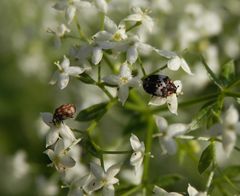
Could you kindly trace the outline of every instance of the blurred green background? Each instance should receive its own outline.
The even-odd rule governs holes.
[[[47,129],[41,124],[40,113],[46,111],[53,112],[54,108],[63,103],[74,103],[82,107],[83,102],[87,97],[83,95],[84,91],[76,93],[77,87],[68,88],[64,91],[60,91],[54,86],[50,86],[48,83],[55,68],[53,62],[62,58],[63,54],[67,53],[68,49],[55,47],[55,40],[51,34],[47,33],[47,29],[57,25],[57,20],[63,20],[63,16],[59,17],[59,14],[51,8],[55,1],[39,0],[1,0],[0,5],[0,41],[1,45],[0,50],[0,195],[44,195],[44,189],[47,189],[47,183],[49,189],[53,189],[52,193],[58,193],[54,184],[54,180],[59,178],[53,175],[53,170],[45,166],[49,163],[47,156],[42,153],[45,149],[45,139],[44,133]],[[204,54],[210,46],[215,46],[218,54],[215,58],[217,59],[216,71],[219,72],[223,63],[232,58],[235,60],[236,66],[239,74],[240,50],[240,11],[239,13],[240,4],[238,0],[220,1],[200,1],[195,1],[207,9],[211,9],[219,15],[221,23],[221,30],[215,34],[202,36],[196,40],[187,45],[188,51],[193,50]],[[184,7],[193,1],[170,1],[172,7],[171,11],[167,11],[162,8],[152,11],[157,23],[155,27],[161,29],[152,35],[148,40],[161,48],[176,50],[184,50],[181,47],[181,36],[176,34],[176,29],[180,22],[185,20]],[[153,162],[153,166],[161,169],[160,173],[174,173],[179,172],[184,175],[190,177],[183,182],[185,183],[191,178],[194,185],[197,185],[200,189],[204,187],[205,180],[197,174],[196,163],[191,162],[176,169],[177,157],[164,158],[160,160]],[[124,10],[118,10],[111,14],[113,18],[120,19],[129,11],[123,6]],[[116,118],[110,127],[121,134],[122,123]],[[193,72],[197,70],[197,62],[191,55],[186,57],[192,64]],[[158,1],[136,1],[135,4],[150,5]],[[211,89],[207,85],[199,90],[199,94]],[[110,120],[103,121],[101,129],[106,129]],[[184,117],[179,118],[189,122],[189,117],[186,112]],[[186,98],[193,90],[194,86],[191,86],[187,91]],[[176,190],[185,191],[180,182]],[[139,127],[139,133],[143,138],[144,125],[141,130]],[[130,3],[126,1],[122,1],[121,5],[127,4],[130,8]],[[130,114],[131,119],[139,117],[134,114]],[[90,29],[89,34],[93,33],[97,29]],[[93,91],[97,96],[101,96],[100,92]],[[167,161],[172,164],[162,164]],[[51,176],[50,182],[46,180]],[[157,62],[157,57],[152,60]],[[60,190],[65,194],[65,190]],[[86,89],[86,86],[81,88]],[[106,133],[102,138],[108,134]]]

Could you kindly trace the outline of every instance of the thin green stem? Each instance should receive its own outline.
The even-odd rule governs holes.
[[[240,98],[240,93],[236,92],[224,91],[224,94],[231,97],[236,97]]]
[[[131,150],[125,151],[111,151],[101,150],[101,153],[104,154],[130,154],[134,151]]]
[[[143,23],[139,22],[136,22],[135,24],[126,29],[126,32],[130,31],[135,28],[141,25]]]
[[[143,73],[144,77],[146,77],[146,75],[147,75],[145,70],[143,66],[143,64],[140,58],[141,57],[138,57],[138,61],[140,65],[142,73]]]
[[[240,83],[240,79],[237,80],[232,83],[233,84],[228,85],[226,89],[229,89],[233,87],[234,86],[238,85]]]
[[[147,75],[152,75],[158,73],[160,71],[165,69],[166,67],[167,69],[167,65],[165,65],[155,70],[149,74]]]
[[[116,71],[115,67],[112,62],[111,62],[106,54],[103,54],[103,58],[107,64],[114,73],[116,73]]]
[[[100,160],[101,166],[105,172],[104,161],[102,153],[100,156]]]
[[[105,87],[103,84],[104,83],[96,83],[99,88],[109,97],[109,99],[113,100],[114,98],[110,93]]]
[[[154,123],[153,119],[151,115],[149,115],[147,121],[148,119],[148,125],[146,139],[145,143],[146,147],[146,151],[145,149],[146,154],[150,154],[151,153],[152,143],[152,139],[153,141],[152,137],[154,129]],[[150,160],[151,156],[145,156],[143,169],[142,184],[144,184],[146,188],[148,184],[149,174],[149,170]]]
[[[142,185],[137,185],[139,186],[134,187],[125,193],[121,195],[123,196],[128,196],[132,195],[138,191],[140,191],[142,189]]]
[[[98,66],[98,83],[102,82],[101,81],[101,67],[100,63],[96,66]]]
[[[77,14],[74,18],[77,28],[79,34],[82,39],[89,43],[90,43],[89,39],[87,38],[82,30],[78,20]]]

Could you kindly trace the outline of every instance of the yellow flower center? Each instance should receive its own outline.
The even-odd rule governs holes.
[[[129,81],[127,77],[120,77],[120,83],[123,85],[128,83],[128,81]]]

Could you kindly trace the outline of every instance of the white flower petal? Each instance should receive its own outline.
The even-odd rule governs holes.
[[[167,100],[166,98],[158,97],[157,96],[153,96],[148,104],[151,105],[159,106],[165,104]]]
[[[96,179],[91,180],[88,184],[89,185],[84,186],[84,190],[88,193],[91,194],[91,192],[95,191],[103,187],[104,184],[103,181]]]
[[[128,79],[131,79],[132,77],[131,71],[127,63],[125,63],[121,66],[120,71],[120,77],[124,77]]]
[[[181,58],[181,62],[182,60],[181,65],[182,69],[187,73],[191,75],[193,75],[193,74],[190,69],[189,66],[185,60],[186,59]]]
[[[64,58],[60,65],[64,70],[65,71],[70,65],[70,61],[65,55]]]
[[[94,47],[93,50],[92,59],[92,63],[96,65],[99,64],[102,59],[103,55],[103,52],[101,48],[99,47]]]
[[[118,28],[114,21],[109,18],[110,17],[105,16],[104,18],[104,22],[105,28],[107,31],[112,33],[113,35],[118,29]]]
[[[77,8],[90,8],[92,6],[90,2],[79,0],[81,1],[77,0],[74,0],[74,6]]]
[[[145,15],[143,21],[142,22],[143,26],[145,26],[148,31],[151,32],[152,32],[154,25],[153,19],[149,16]]]
[[[112,178],[119,173],[121,166],[120,164],[114,164],[116,165],[112,165],[110,168],[109,167],[106,173],[107,178],[110,179]]]
[[[138,57],[138,53],[137,49],[135,45],[131,46],[130,46],[127,51],[127,59],[130,64],[131,64],[135,63]]]
[[[161,147],[162,145],[163,150],[167,152],[167,153],[171,155],[175,154],[177,150],[177,146],[175,140],[171,138],[164,138],[162,139],[161,137],[160,142]]]
[[[141,143],[137,136],[133,134],[132,134],[130,138],[130,142],[131,146],[134,151],[138,151],[141,147]]]
[[[50,127],[54,126],[53,125],[52,118],[53,120],[53,114],[48,112],[42,112],[44,113],[40,113],[42,119],[44,123]]]
[[[49,82],[50,85],[52,85],[56,84],[57,80],[58,82],[59,75],[59,71],[57,71],[59,70],[55,71],[50,81]]]
[[[175,93],[167,97],[167,104],[170,112],[177,115],[178,103],[177,97]]]
[[[168,124],[167,120],[165,118],[158,116],[156,116],[155,119],[156,124],[159,129],[160,132],[165,132],[167,130]]]
[[[171,192],[169,193],[163,189],[155,185],[153,190],[154,196],[182,196],[184,195],[175,192]]]
[[[144,54],[148,54],[149,53],[153,50],[155,49],[150,45],[142,42],[137,42],[137,46],[138,50],[139,51]]]
[[[168,68],[171,70],[175,71],[179,69],[182,62],[180,58],[178,56],[174,56],[176,57],[170,59],[167,64]]]
[[[226,112],[224,118],[224,123],[227,125],[231,125],[229,126],[234,125],[238,122],[239,116],[238,111],[236,109],[233,105],[231,105]]]
[[[118,92],[118,96],[119,100],[122,104],[123,105],[124,105],[128,97],[129,93],[129,89],[127,85],[121,85],[119,88]]]
[[[169,58],[169,59],[173,58],[177,56],[177,54],[171,51],[161,50],[154,48],[152,49],[161,56],[166,57],[164,58]]]
[[[224,132],[222,136],[222,142],[224,150],[225,151],[227,156],[229,156],[231,153],[233,149],[237,139],[236,134],[233,130],[224,130]]]
[[[188,189],[187,189],[189,196],[197,196],[199,192],[193,187],[189,184],[188,185]]]
[[[100,12],[107,13],[108,7],[108,5],[106,1],[104,0],[95,0],[96,7],[98,8]]]
[[[177,87],[176,94],[178,95],[182,93],[182,82],[180,80],[176,80],[173,82],[176,87]]]
[[[53,145],[57,140],[59,137],[59,132],[57,130],[53,129],[51,129],[47,135],[46,138],[46,147]]]
[[[90,165],[91,171],[93,174],[97,179],[101,179],[105,177],[105,175],[104,171],[102,167],[94,163],[91,163]]]
[[[106,186],[115,184],[119,182],[119,180],[117,178],[113,177],[106,180],[108,181],[105,183]]]
[[[128,16],[123,20],[126,21],[136,21],[134,22],[142,21],[143,18],[142,15],[138,14],[132,14]]]
[[[106,41],[111,39],[112,38],[112,34],[106,31],[101,31],[99,32],[94,35],[93,34],[93,39],[97,42]]]
[[[65,14],[65,18],[66,18],[68,24],[70,24],[72,21],[75,15],[76,11],[76,7],[75,6],[71,6],[71,4],[66,10]]]
[[[187,130],[188,128],[188,126],[184,124],[180,123],[175,123],[177,124],[173,124],[169,125],[168,129],[167,130],[167,136],[172,137],[173,137],[184,134]]]
[[[115,191],[113,186],[111,185],[107,185],[109,186],[104,186],[102,192],[103,196],[114,196],[115,195]]]
[[[51,149],[47,149],[47,150],[43,152],[46,154],[47,154],[50,160],[53,161],[55,157],[55,154],[53,150]]]
[[[136,167],[136,169],[137,171],[140,167],[143,161],[143,153],[138,151],[139,152],[134,152],[131,156],[130,160],[130,164],[135,167]]]
[[[118,85],[119,81],[119,76],[114,75],[110,75],[105,77],[104,76],[103,81],[106,83],[112,85]]]
[[[66,125],[64,124],[63,123],[59,129],[59,132],[62,138],[65,139],[69,139],[71,142],[76,140],[76,139],[73,133],[69,127]]]
[[[128,83],[128,86],[131,87],[139,87],[142,83],[142,81],[137,77],[132,78]]]
[[[67,27],[66,26],[65,24],[60,24],[57,28],[55,32],[58,37],[60,37],[65,36],[63,35],[67,32],[68,34],[70,31],[71,30]]]
[[[65,73],[63,73],[59,74],[59,76],[58,87],[62,90],[63,89],[68,85],[69,81],[69,75]]]
[[[63,153],[63,151],[65,148],[64,141],[60,138],[57,142],[55,146],[54,147],[54,153],[58,155],[62,153]]]
[[[69,75],[73,76],[77,76],[85,71],[85,70],[86,69],[75,66],[69,66],[71,67],[67,68],[66,73]]]
[[[70,168],[75,166],[76,163],[74,159],[68,155],[64,155],[66,156],[62,156],[59,161],[60,161],[60,163],[66,167]]]

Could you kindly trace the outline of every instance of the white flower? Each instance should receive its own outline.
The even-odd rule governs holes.
[[[237,134],[240,134],[240,126],[239,115],[237,109],[232,105],[231,105],[222,117],[222,122],[220,123],[218,123],[212,126],[210,130],[211,136],[219,136],[219,134],[222,138],[222,143],[223,149],[225,153],[225,157],[228,157],[231,153],[234,148],[237,138]]]
[[[132,9],[134,13],[135,14],[132,14],[128,16],[124,19],[124,21],[137,22],[141,22],[144,27],[151,32],[153,28],[154,22],[153,24],[153,19],[147,14],[149,14],[149,10],[146,10],[142,11],[141,8],[137,7],[136,7]]]
[[[187,125],[180,123],[179,123],[168,125],[168,123],[165,118],[158,116],[156,116],[155,119],[157,127],[158,127],[161,134],[159,138],[161,147],[164,154],[166,153],[171,154],[171,155],[176,153],[177,149],[177,145],[174,139],[174,137],[181,135],[182,135],[187,131],[188,127]]]
[[[108,5],[106,1],[104,0],[95,0],[95,5],[98,9],[99,11],[105,14],[107,13],[108,9]]]
[[[91,3],[86,1],[78,0],[70,0],[72,1],[66,0],[60,0],[52,7],[55,8],[57,10],[61,11],[65,11],[65,19],[66,19],[68,24],[70,24],[72,21],[75,15],[77,9],[82,8],[87,8],[91,6]]]
[[[68,196],[82,196],[86,195],[84,193],[84,188],[89,182],[91,175],[86,175],[78,179],[73,181],[70,186],[70,189],[68,193]]]
[[[153,193],[155,193],[152,195],[157,196],[182,196],[184,195],[174,192],[168,192],[161,188],[155,185],[153,189]]]
[[[193,187],[189,184],[188,185],[188,189],[187,189],[189,196],[206,196],[208,195],[204,192],[199,192]]]
[[[42,121],[43,119],[44,123],[50,127],[50,130],[48,134],[47,133],[46,142],[46,147],[47,147],[53,144],[58,140],[60,136],[64,139],[66,139],[72,141],[72,142],[76,140],[76,139],[70,128],[62,122],[57,124],[53,123],[53,115],[50,113],[41,113]]]
[[[128,97],[129,91],[129,87],[136,87],[140,85],[141,83],[140,79],[137,77],[132,77],[131,71],[128,66],[127,63],[124,63],[121,67],[119,75],[110,75],[103,78],[104,82],[105,82],[111,85],[116,85],[119,87],[118,92],[118,97],[120,102],[124,105]]]
[[[60,65],[59,62],[55,63],[57,65],[58,69],[53,75],[53,76],[50,82],[48,82],[52,85],[56,84],[57,81],[58,83],[58,87],[61,89],[63,89],[68,85],[69,81],[69,76],[73,76],[77,77],[79,74],[83,73],[86,69],[87,68],[82,68],[75,66],[70,66],[70,62],[68,58],[65,55],[63,60]]]
[[[192,73],[186,61],[182,58],[178,56],[176,56],[172,58],[168,61],[167,65],[169,69],[175,71],[179,69],[180,67],[187,73],[191,75],[192,75]]]
[[[70,168],[74,166],[76,162],[75,161],[72,157],[68,155],[68,151],[65,147],[64,143],[62,139],[59,139],[56,143],[54,149],[55,150],[49,149],[48,148],[45,152],[48,156],[52,162],[52,165],[54,165],[58,171],[62,172],[66,170],[64,169]]]
[[[70,29],[64,24],[60,24],[56,29],[54,32],[55,33],[58,38],[59,36],[59,38],[64,36],[66,34],[64,33],[69,33],[70,31]]]
[[[176,114],[177,116],[178,103],[177,96],[181,94],[182,94],[182,84],[180,80],[177,80],[173,82],[177,89],[176,88],[176,93],[172,93],[172,94],[166,97],[154,96],[152,98],[149,103],[151,105],[156,105],[154,106],[162,105],[166,103],[167,103],[168,108],[170,112]]]
[[[130,164],[135,167],[135,173],[137,173],[137,172],[140,168],[142,164],[144,156],[145,151],[145,147],[144,143],[139,141],[138,137],[136,135],[132,134],[132,136],[130,138],[130,143],[133,150],[134,151],[132,155],[131,156],[130,160]]]
[[[94,180],[93,178],[85,188],[84,186],[84,190],[89,193],[90,193],[97,190],[101,188],[103,188],[103,195],[106,196],[114,196],[115,191],[113,185],[119,182],[119,181],[115,176],[119,173],[120,169],[120,165],[118,164],[113,165],[105,172],[102,167],[94,163],[91,163],[90,168],[91,168],[91,172],[94,176]]]

